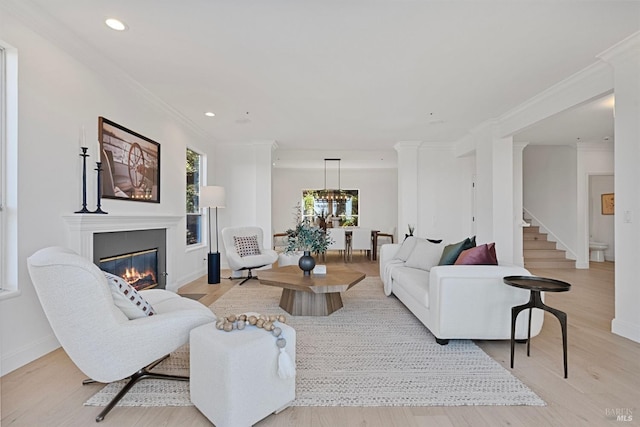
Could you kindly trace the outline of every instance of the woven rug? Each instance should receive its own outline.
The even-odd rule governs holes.
[[[544,406],[545,402],[501,365],[492,359],[470,340],[451,340],[447,346],[439,346],[428,330],[395,297],[385,297],[379,277],[367,278],[343,295],[344,307],[328,317],[290,316],[279,307],[280,289],[251,282],[233,288],[210,307],[220,316],[251,311],[267,314],[286,314],[289,324],[295,328],[297,336],[297,356],[296,399],[292,406],[452,406],[475,405],[515,405]],[[118,406],[190,406],[188,383],[157,380],[145,380],[138,384],[124,397]],[[188,347],[184,346],[155,369],[159,372],[180,373],[188,375]],[[105,406],[125,383],[119,382],[108,385],[84,404]]]

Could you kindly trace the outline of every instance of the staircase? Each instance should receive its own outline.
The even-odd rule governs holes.
[[[541,233],[538,226],[532,226],[528,227],[523,227],[523,242],[524,268],[575,268],[575,261],[566,258],[565,250],[556,249],[556,243],[547,240],[547,234]]]

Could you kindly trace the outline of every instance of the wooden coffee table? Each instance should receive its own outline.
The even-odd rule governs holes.
[[[327,316],[344,306],[340,293],[347,290],[364,279],[364,274],[339,265],[333,266],[329,265],[327,269],[327,275],[318,275],[304,276],[302,270],[297,266],[288,266],[260,271],[259,280],[261,284],[284,288],[280,301],[280,307],[292,315],[317,316]]]

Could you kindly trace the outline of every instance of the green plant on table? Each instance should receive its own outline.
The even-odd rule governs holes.
[[[301,220],[301,214],[296,215],[296,225],[294,229],[290,229],[286,231],[288,237],[285,252],[289,253],[295,251],[308,251],[318,253],[322,253],[326,252],[327,248],[332,242],[331,238],[328,235],[321,227],[312,225],[308,219]]]

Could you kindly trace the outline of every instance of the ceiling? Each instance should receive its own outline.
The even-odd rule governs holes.
[[[570,75],[597,61],[595,55],[640,29],[640,2],[615,1],[513,1],[345,0],[339,1],[225,0],[141,1],[122,0],[21,0],[82,43],[117,66],[175,110],[214,142],[277,141],[279,149],[368,150],[389,150],[397,141],[454,141],[487,120],[495,118]],[[117,33],[103,24],[106,17],[120,18],[129,28]],[[593,122],[572,118],[570,137],[575,138],[585,135],[579,128]],[[555,137],[534,127],[519,137],[551,139]],[[568,130],[562,123],[549,122],[558,129]],[[216,117],[205,117],[205,111],[214,111]]]
[[[612,144],[614,140],[614,94],[607,94],[595,100],[591,100],[543,120],[515,135],[513,140],[539,145],[568,145],[587,142],[592,143]]]

